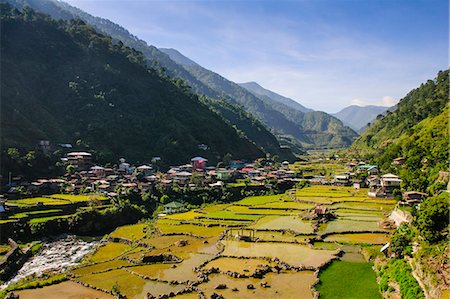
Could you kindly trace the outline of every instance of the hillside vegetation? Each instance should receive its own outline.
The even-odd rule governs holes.
[[[384,117],[379,117],[375,123],[361,136],[354,143],[352,148],[363,154],[371,156],[386,171],[398,172],[403,180],[402,185],[403,189],[427,191],[427,187],[432,192],[443,188],[448,180],[440,171],[447,171],[449,140],[449,103],[449,95],[448,91],[449,81],[449,70],[439,72],[435,80],[429,80],[418,88],[413,90],[399,102],[397,109],[392,112],[388,111]],[[391,165],[392,160],[399,157],[405,158],[405,164],[401,166]]]
[[[135,161],[149,160],[153,156],[160,156],[168,163],[182,163],[198,153],[216,161],[228,153],[234,157],[252,159],[260,156],[264,153],[249,140],[224,121],[222,117],[204,104],[184,86],[153,69],[147,69],[142,53],[118,43],[114,43],[110,37],[99,34],[90,26],[79,20],[67,22],[52,20],[45,15],[40,15],[27,8],[22,12],[3,4],[1,23],[1,73],[1,108],[2,144],[4,148],[13,147],[33,149],[39,140],[49,140],[53,143],[75,143],[78,139],[95,151],[101,161],[112,161],[123,156]],[[210,148],[204,152],[198,149],[198,144],[206,144]]]
[[[142,53],[146,63],[150,67],[154,68],[172,78],[177,78],[179,84],[186,85],[178,78],[181,78],[188,83],[191,89],[197,93],[216,99],[218,101],[204,101],[206,105],[215,104],[211,106],[218,113],[228,122],[233,124],[254,143],[265,151],[289,160],[294,160],[292,153],[288,150],[280,148],[280,144],[270,131],[265,128],[263,124],[248,113],[239,105],[235,105],[231,110],[229,108],[225,114],[223,109],[217,109],[217,102],[222,102],[222,94],[212,89],[201,82],[180,65],[158,49],[128,32],[125,28],[106,19],[93,16],[85,12],[62,1],[44,0],[6,0],[13,6],[20,9],[24,6],[28,6],[37,11],[47,14],[56,19],[68,20],[75,19],[80,19],[90,25],[98,32],[112,37],[114,43],[121,43]],[[233,122],[238,118],[239,122]]]

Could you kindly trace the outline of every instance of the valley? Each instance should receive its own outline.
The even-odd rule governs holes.
[[[125,298],[156,299],[179,298],[221,299],[225,298],[448,299],[450,293],[449,224],[450,181],[449,158],[449,81],[447,32],[448,1],[419,2],[335,1],[248,1],[114,1],[0,0],[0,299],[47,298],[62,299]]]
[[[122,294],[128,298],[156,297],[171,294],[178,298],[210,298],[214,293],[226,297],[236,293],[241,298],[260,296],[281,296],[289,298],[301,293],[307,298],[313,298],[318,280],[320,287],[332,292],[325,277],[343,262],[348,267],[364,267],[362,271],[372,273],[366,283],[373,286],[374,291],[367,293],[370,298],[380,298],[376,285],[375,274],[371,268],[373,263],[363,258],[364,250],[378,251],[391,232],[379,226],[380,221],[386,218],[395,205],[395,201],[383,199],[375,201],[366,197],[366,192],[348,187],[313,186],[300,189],[292,189],[276,196],[248,197],[234,203],[214,205],[186,212],[169,215],[159,215],[154,221],[120,227],[104,238],[95,251],[85,256],[80,264],[64,272],[68,281],[112,295]],[[301,220],[315,204],[329,208],[330,213],[343,215],[325,223],[317,224],[321,220]],[[59,292],[58,285],[65,290],[67,282],[42,288],[41,294]],[[355,202],[372,204],[370,209],[360,209],[351,205]],[[47,276],[57,275],[58,271],[47,271]],[[18,295],[25,294],[29,291],[17,291]],[[362,218],[352,218],[356,214]]]

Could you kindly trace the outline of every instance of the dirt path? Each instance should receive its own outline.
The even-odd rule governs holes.
[[[408,258],[407,261],[412,270],[412,274],[415,279],[416,279],[423,291],[426,299],[432,299],[427,290],[425,286],[425,285],[415,269],[414,268],[412,264],[412,259],[410,258]]]

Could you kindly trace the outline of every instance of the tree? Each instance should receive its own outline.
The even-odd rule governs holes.
[[[75,166],[71,164],[69,164],[68,166],[67,164],[66,170],[69,174],[73,174],[75,171]]]
[[[405,255],[411,255],[412,251],[412,247],[411,242],[414,236],[414,231],[410,228],[408,223],[402,223],[398,228],[393,235],[391,239],[391,248],[394,253],[395,253],[397,257],[402,257]]]
[[[401,201],[402,199],[402,193],[400,189],[396,188],[397,189],[394,189],[392,194],[394,199],[397,201]]]
[[[165,204],[168,203],[168,202],[170,199],[168,195],[166,194],[162,196],[161,195],[160,202],[161,204]]]
[[[438,241],[443,237],[443,232],[448,225],[449,209],[449,203],[450,197],[449,193],[444,192],[439,195],[434,197],[429,198],[422,203],[418,212],[417,223],[417,227],[421,236],[431,243]]]
[[[18,160],[20,157],[20,153],[18,149],[16,148],[8,148],[7,151],[8,156],[13,160]]]

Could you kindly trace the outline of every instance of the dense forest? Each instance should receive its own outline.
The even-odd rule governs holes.
[[[25,7],[22,12],[2,3],[1,29],[1,91],[1,118],[3,151],[13,147],[21,150],[34,149],[40,140],[48,140],[53,144],[64,143],[81,144],[84,148],[95,152],[99,161],[110,162],[122,157],[135,161],[149,161],[152,156],[161,156],[166,163],[180,163],[188,161],[193,155],[202,155],[214,161],[219,160],[228,153],[237,158],[251,159],[262,156],[264,152],[244,135],[235,129],[180,82],[169,78],[163,73],[147,67],[143,54],[120,43],[114,43],[111,37],[99,34],[89,25],[80,20],[56,21]],[[207,144],[208,150],[200,150],[198,144]]]
[[[204,104],[216,103],[210,107],[220,114],[224,109],[217,109],[217,101],[224,103],[222,96],[219,92],[213,90],[198,80],[180,65],[175,62],[167,55],[154,46],[149,45],[144,41],[131,34],[124,28],[106,19],[93,16],[85,12],[62,1],[42,0],[8,0],[6,1],[20,10],[23,6],[28,6],[37,11],[47,14],[56,19],[68,20],[75,19],[80,19],[90,25],[98,32],[112,37],[114,43],[123,42],[124,45],[141,52],[146,62],[147,66],[154,68],[168,76],[175,79],[180,85],[185,85],[183,81],[187,82],[192,90],[200,94],[208,96],[217,100],[213,102],[207,101]],[[233,106],[233,110],[238,114],[223,113],[221,114],[228,122],[233,124],[259,147],[274,155],[278,155],[284,159],[293,160],[293,154],[285,149],[280,149],[280,144],[270,131],[266,129],[262,123],[249,114],[239,105],[234,105],[228,101]],[[235,118],[239,118],[239,122],[234,124]]]
[[[429,80],[418,88],[411,91],[399,102],[397,109],[378,116],[376,122],[361,136],[355,142],[352,147],[360,153],[371,157],[386,171],[397,172],[403,179],[402,186],[405,190],[434,191],[442,189],[443,185],[449,180],[442,171],[448,171],[449,147],[449,89],[449,70],[439,72],[435,80]],[[393,165],[392,161],[397,158],[405,158],[405,163],[401,165]]]

